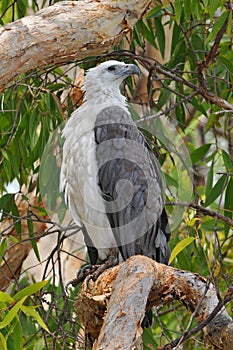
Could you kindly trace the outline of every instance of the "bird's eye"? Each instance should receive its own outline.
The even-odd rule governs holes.
[[[114,66],[110,66],[109,68],[108,66],[108,71],[115,71],[116,67]]]

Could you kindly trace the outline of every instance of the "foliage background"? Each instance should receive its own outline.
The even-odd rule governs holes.
[[[73,301],[77,291],[72,291],[68,297],[65,292],[61,256],[63,244],[74,232],[69,228],[60,225],[66,211],[61,201],[57,210],[60,221],[54,222],[48,216],[42,203],[38,175],[44,150],[51,135],[59,135],[56,130],[77,107],[78,101],[74,91],[75,85],[76,67],[87,69],[106,59],[113,58],[138,63],[143,73],[139,82],[128,78],[123,88],[124,92],[140,114],[148,116],[154,115],[145,133],[159,158],[166,182],[166,207],[171,220],[178,212],[181,217],[179,226],[173,230],[170,246],[172,250],[179,242],[183,242],[173,260],[174,267],[200,273],[214,283],[220,296],[224,297],[232,281],[233,252],[232,247],[233,179],[233,143],[232,92],[233,76],[232,5],[231,1],[192,0],[154,1],[154,8],[136,24],[131,38],[127,37],[118,47],[114,47],[112,52],[99,57],[89,57],[83,61],[71,62],[58,67],[52,66],[30,72],[11,84],[0,96],[1,105],[0,116],[1,149],[0,154],[0,204],[2,227],[0,248],[1,272],[7,263],[12,247],[20,247],[21,242],[29,242],[40,264],[38,240],[49,234],[55,236],[56,246],[48,255],[42,276],[49,281],[45,285],[34,279],[28,266],[15,274],[12,282],[6,293],[0,292],[1,321],[0,326],[0,349],[72,349],[78,342],[82,347],[83,339],[78,320],[73,311]],[[196,324],[192,315],[188,314],[178,300],[171,305],[155,311],[155,326],[144,332],[145,349],[154,349],[171,341]],[[150,130],[159,114],[169,121],[187,149],[192,166],[181,174],[176,164],[175,153],[161,139],[157,141]],[[57,1],[2,0],[0,4],[0,24],[4,25],[51,5]],[[55,188],[58,181],[59,157],[52,152],[48,152],[48,163],[51,169],[46,186]],[[212,349],[205,342],[201,331],[184,343],[184,349]],[[56,207],[59,193],[47,197],[47,208],[52,212]],[[192,195],[188,202],[184,202],[180,189],[181,184]],[[12,195],[6,186],[17,180],[17,189]],[[26,211],[22,212],[17,194],[27,204]],[[55,270],[50,271],[51,263],[58,266],[58,278],[55,280]],[[45,228],[36,228],[38,223],[50,224]],[[77,251],[66,251],[67,257],[71,254],[79,255]],[[185,247],[187,237],[193,237]],[[31,203],[31,192],[36,199]],[[230,314],[232,305],[227,305]],[[55,142],[61,142],[58,136]]]

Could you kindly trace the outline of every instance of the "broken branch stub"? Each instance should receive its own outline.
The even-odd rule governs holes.
[[[150,308],[154,305],[163,305],[170,302],[175,299],[182,300],[187,309],[193,312],[199,323],[212,314],[219,301],[214,286],[202,277],[197,274],[182,270],[179,270],[159,263],[144,256],[137,255],[130,258],[125,262],[111,269],[107,270],[98,278],[96,282],[87,287],[85,281],[83,284],[76,299],[75,308],[84,326],[87,333],[90,334],[92,339],[98,339],[94,349],[102,350],[115,349],[127,350],[131,348],[132,343],[140,337],[141,333],[141,323],[146,309]],[[208,324],[204,330],[208,341],[219,349],[229,350],[233,350],[233,321],[223,306],[217,314]]]

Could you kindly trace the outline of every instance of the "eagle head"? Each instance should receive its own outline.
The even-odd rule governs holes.
[[[111,92],[115,92],[120,94],[119,87],[123,80],[127,77],[135,74],[140,75],[140,71],[138,67],[134,64],[126,64],[126,63],[114,60],[109,60],[98,65],[97,67],[91,68],[88,70],[85,77],[83,89],[85,93],[86,100],[90,100],[92,98],[100,93],[107,95]]]

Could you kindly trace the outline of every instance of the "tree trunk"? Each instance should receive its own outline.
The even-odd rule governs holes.
[[[163,305],[175,299],[181,300],[189,311],[190,310],[199,322],[206,322],[204,331],[208,342],[216,346],[216,349],[233,350],[233,320],[228,314],[223,304],[219,303],[214,286],[202,277],[197,274],[191,273],[187,271],[179,270],[159,263],[144,256],[137,255],[130,258],[124,263],[104,272],[95,283],[90,282],[87,287],[85,280],[80,290],[75,305],[76,310],[84,326],[86,331],[96,342],[93,349],[97,350],[107,350],[116,349],[127,350],[131,349],[132,344],[140,338],[142,331],[141,326],[141,322],[144,316],[145,310],[150,308],[154,305]],[[170,349],[179,344],[180,338],[176,343],[174,342],[160,349]],[[181,340],[187,338],[190,334],[184,334]],[[196,331],[204,327],[198,327]]]
[[[127,33],[131,32],[134,25],[139,18],[143,15],[151,1],[147,0],[118,0],[117,2],[109,0],[95,1],[84,0],[75,2],[67,1],[61,2],[37,12],[34,16],[28,16],[0,28],[0,54],[1,60],[0,83],[0,91],[14,79],[18,78],[22,74],[36,68],[42,67],[46,65],[58,64],[84,58],[90,56],[103,54],[108,51],[122,39]]]

